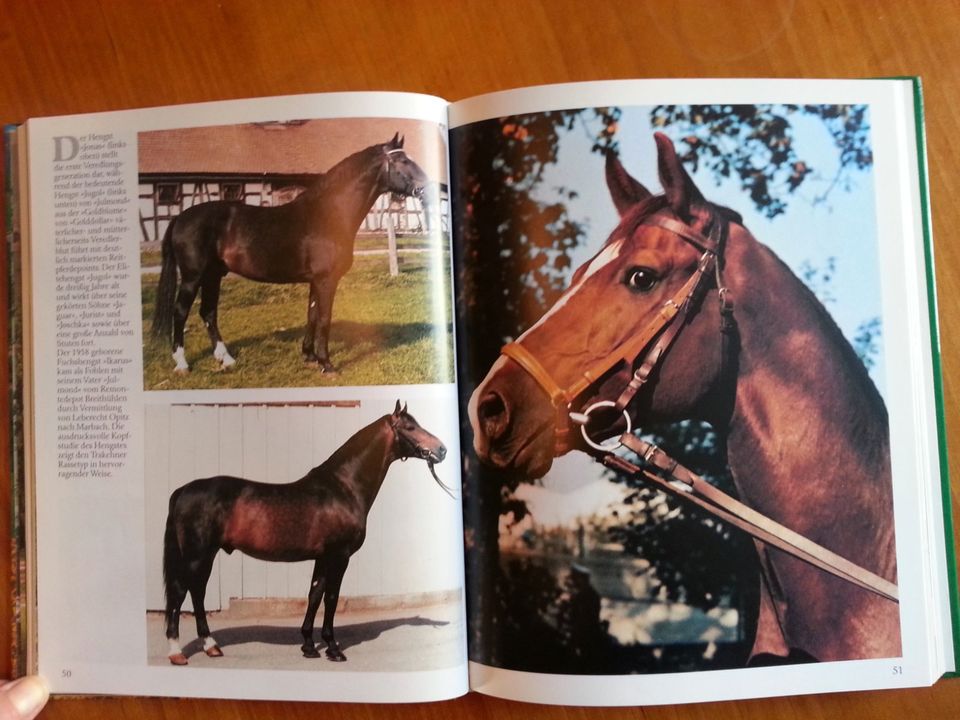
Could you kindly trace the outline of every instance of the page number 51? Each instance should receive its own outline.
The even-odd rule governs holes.
[[[895,665],[893,666],[892,667],[892,674],[898,676],[903,674],[903,669],[901,665]]]

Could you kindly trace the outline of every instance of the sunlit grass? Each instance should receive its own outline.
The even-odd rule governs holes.
[[[223,281],[219,310],[220,332],[237,363],[232,370],[220,372],[205,329],[198,316],[199,298],[195,301],[186,327],[185,352],[192,371],[182,375],[174,373],[169,341],[149,337],[158,274],[143,276],[144,388],[150,390],[213,388],[445,383],[453,380],[452,320],[449,301],[442,304],[442,317],[436,317],[428,255],[402,256],[400,276],[389,276],[386,256],[359,256],[340,284],[334,304],[330,344],[331,360],[338,372],[335,376],[321,374],[316,367],[303,364],[301,346],[306,318],[308,286],[257,283],[229,276]],[[444,299],[449,298],[449,277],[439,278]]]

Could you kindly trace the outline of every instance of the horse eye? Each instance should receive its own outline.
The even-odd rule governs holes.
[[[659,277],[653,269],[646,267],[632,267],[626,273],[624,282],[631,291],[638,292],[647,292],[653,289],[659,280]]]

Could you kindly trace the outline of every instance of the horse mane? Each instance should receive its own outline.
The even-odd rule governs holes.
[[[303,194],[317,195],[325,192],[328,188],[342,185],[343,181],[350,179],[362,174],[366,168],[374,167],[374,160],[383,153],[384,143],[379,143],[353,153],[340,161],[324,173],[317,176]]]
[[[338,466],[345,462],[361,457],[371,445],[373,440],[381,430],[382,425],[387,425],[390,415],[381,417],[359,430],[331,454],[319,467],[324,468],[331,466]]]

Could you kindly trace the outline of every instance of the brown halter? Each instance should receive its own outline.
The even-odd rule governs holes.
[[[655,214],[641,221],[639,225],[656,226],[672,232],[702,252],[697,268],[684,285],[662,305],[659,312],[642,331],[624,342],[607,355],[583,370],[579,378],[566,388],[560,386],[532,353],[523,346],[522,339],[504,346],[500,352],[522,367],[548,395],[557,413],[556,428],[556,455],[561,454],[572,448],[569,437],[572,421],[580,426],[584,440],[593,448],[602,450],[607,448],[589,437],[586,426],[591,414],[600,408],[609,407],[624,414],[628,433],[631,429],[631,420],[625,409],[647,381],[685,325],[692,309],[704,292],[712,270],[720,296],[721,329],[726,332],[733,328],[733,306],[728,289],[722,285],[721,258],[724,229],[719,220],[714,220],[708,238],[684,222],[661,214]],[[610,371],[621,365],[633,366],[642,355],[642,360],[628,383],[615,401],[600,401],[578,413],[572,406],[577,398]]]
[[[896,585],[794,532],[722,492],[671,458],[659,448],[633,435],[627,406],[647,381],[685,325],[692,309],[698,304],[713,269],[720,300],[721,329],[725,337],[735,326],[729,289],[723,285],[721,271],[724,229],[715,219],[708,238],[678,219],[654,214],[639,224],[667,229],[703,252],[694,273],[639,334],[627,340],[606,356],[589,367],[567,388],[561,387],[537,359],[522,344],[522,339],[505,346],[501,352],[522,367],[548,395],[557,412],[555,453],[559,455],[572,448],[569,438],[571,422],[579,425],[584,441],[595,450],[595,458],[614,471],[648,481],[660,489],[695,505],[751,535],[759,541],[788,553],[816,567],[897,603],[899,590]],[[572,409],[577,398],[609,372],[622,364],[634,365],[642,354],[642,359],[629,382],[614,401],[602,400],[579,412]],[[587,426],[591,413],[605,406],[623,413],[627,428],[621,435],[606,442],[598,442],[589,436]],[[613,453],[619,447],[624,447],[641,457],[646,467],[635,464]]]

